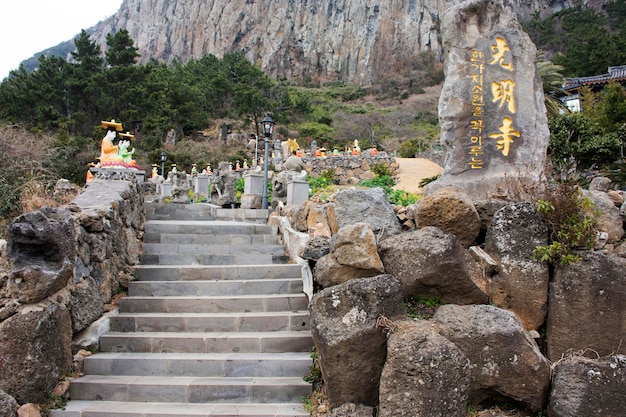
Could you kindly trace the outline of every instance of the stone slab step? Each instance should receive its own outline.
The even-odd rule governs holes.
[[[51,410],[50,417],[162,417],[170,416],[183,417],[205,417],[209,416],[220,417],[306,417],[310,415],[299,402],[289,403],[259,403],[237,404],[224,403],[204,404],[178,403],[164,403],[154,402],[148,403],[101,401],[70,401],[64,410]]]
[[[158,296],[135,296],[122,298],[119,303],[119,311],[132,313],[141,312],[166,312],[170,313],[193,312],[205,312],[209,313],[232,312],[238,311],[243,312],[296,311],[308,310],[308,301],[305,294],[271,294],[267,295],[216,296],[174,296],[170,297]]]
[[[142,352],[163,353],[168,352],[191,353],[264,353],[309,352],[314,344],[310,331],[278,331],[276,332],[237,332],[187,333],[183,334],[164,332],[143,332],[137,333],[111,332],[102,336],[99,342],[100,352]]]
[[[287,263],[291,260],[286,255],[279,255],[247,253],[243,249],[239,255],[213,255],[209,254],[205,255],[166,254],[161,255],[141,254],[139,257],[140,262],[145,265],[179,265],[183,264],[194,265],[240,265],[244,264],[253,265],[261,265],[271,263]]]
[[[145,376],[165,381],[171,377],[209,377],[213,378],[268,377],[292,377],[301,379],[304,375],[308,374],[312,361],[309,352],[269,353],[134,353],[102,352],[85,358],[84,365],[84,372],[88,375],[113,376]]]
[[[130,283],[128,289],[128,296],[215,296],[276,294],[297,294],[302,293],[303,288],[302,279],[298,278],[286,278],[288,279],[250,280],[230,280],[208,281],[135,281]]]
[[[253,235],[233,234],[229,235],[195,234],[175,234],[161,233],[160,238],[163,243],[186,244],[201,244],[210,245],[214,244],[231,245],[280,245],[283,238],[279,235],[257,234]],[[152,242],[144,236],[143,240],[144,246],[149,243],[160,243],[160,240]]]
[[[135,267],[135,273],[141,281],[178,281],[213,280],[239,280],[268,279],[301,278],[301,266],[296,264],[266,264],[262,265],[175,265],[162,266],[158,265],[139,265]]]
[[[70,396],[71,400],[155,402],[198,403],[212,402],[237,403],[262,403],[295,402],[311,394],[311,385],[303,381],[301,377],[285,378],[211,378],[189,377],[172,377],[165,379],[150,377],[138,377],[86,375],[70,383]]]
[[[151,242],[166,242],[159,237],[163,234],[230,235],[272,235],[276,234],[276,228],[265,224],[246,223],[231,221],[212,221],[190,220],[149,220],[144,223],[144,238]]]
[[[177,254],[182,255],[228,255],[239,256],[243,254],[276,255],[284,255],[285,249],[284,245],[256,244],[239,244],[235,246],[228,244],[190,244],[168,243],[143,243],[142,248],[143,254],[158,255],[162,255],[166,254],[171,255]]]
[[[272,312],[250,313],[120,313],[110,317],[111,331],[118,332],[222,332],[297,331],[310,330],[309,315],[307,311],[301,312]]]

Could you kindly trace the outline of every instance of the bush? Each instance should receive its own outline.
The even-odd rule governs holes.
[[[564,265],[579,261],[580,257],[573,252],[577,249],[582,248],[593,249],[596,237],[596,228],[599,215],[590,199],[582,196],[579,188],[566,184],[561,184],[550,193],[546,193],[546,199],[540,199],[537,203],[537,210],[547,223],[550,234],[551,243],[546,246],[538,246],[533,253],[533,260]]]

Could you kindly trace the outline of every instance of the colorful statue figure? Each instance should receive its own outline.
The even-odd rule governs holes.
[[[158,178],[158,169],[157,165],[154,165],[154,163],[152,167],[151,178]]]
[[[191,175],[194,176],[198,174],[197,168],[197,165],[194,163],[192,164]]]
[[[371,151],[371,155],[373,156],[377,156],[378,155],[378,151],[376,147],[377,146],[374,146]]]
[[[354,141],[354,145],[353,147],[357,152],[357,154],[360,154],[361,150],[359,146],[359,144],[358,140],[355,139]]]
[[[105,167],[115,165],[123,159],[119,155],[119,148],[113,143],[117,136],[117,132],[122,131],[122,123],[116,123],[114,119],[109,122],[107,121],[101,121],[101,125],[106,131],[101,143],[101,151],[99,159],[101,167]]]
[[[249,167],[247,163],[247,160],[244,160],[243,165],[243,169],[248,169]]]

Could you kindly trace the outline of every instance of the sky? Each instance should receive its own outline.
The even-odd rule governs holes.
[[[0,0],[0,14],[2,21],[0,25],[0,80],[5,78],[11,70],[17,69],[22,61],[31,57],[36,53],[65,41],[74,39],[82,29],[86,29],[111,16],[119,10],[123,0]]]

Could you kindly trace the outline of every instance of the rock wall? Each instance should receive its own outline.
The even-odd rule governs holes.
[[[51,392],[61,378],[71,371],[73,354],[79,347],[72,344],[72,338],[102,316],[114,295],[132,279],[132,267],[138,263],[140,244],[138,240],[143,226],[143,192],[136,182],[96,179],[91,181],[77,198],[66,208],[45,207],[37,211],[24,214],[14,220],[9,229],[8,254],[14,268],[0,291],[0,389],[14,397],[20,404],[43,401],[46,392]]]
[[[376,174],[372,170],[373,165],[383,165],[387,167],[393,175],[399,175],[399,165],[394,158],[387,156],[332,156],[326,157],[303,158],[307,172],[313,177],[317,177],[329,169],[334,169],[336,181],[341,185],[355,184],[362,180],[375,178]]]
[[[442,60],[444,51],[441,39],[442,17],[445,9],[461,1],[455,0],[364,1],[338,0],[307,1],[279,0],[268,2],[249,0],[174,1],[170,0],[125,0],[116,14],[94,27],[92,37],[105,51],[107,34],[123,29],[128,31],[144,63],[152,59],[162,62],[170,62],[177,59],[183,62],[209,54],[220,57],[229,52],[242,51],[247,58],[273,77],[301,81],[337,81],[364,84],[375,83],[392,76],[407,74],[420,64],[420,52],[431,51],[438,60]],[[518,3],[517,12],[521,19],[529,18],[536,10],[544,14],[587,2],[582,0],[560,1],[532,0]]]

